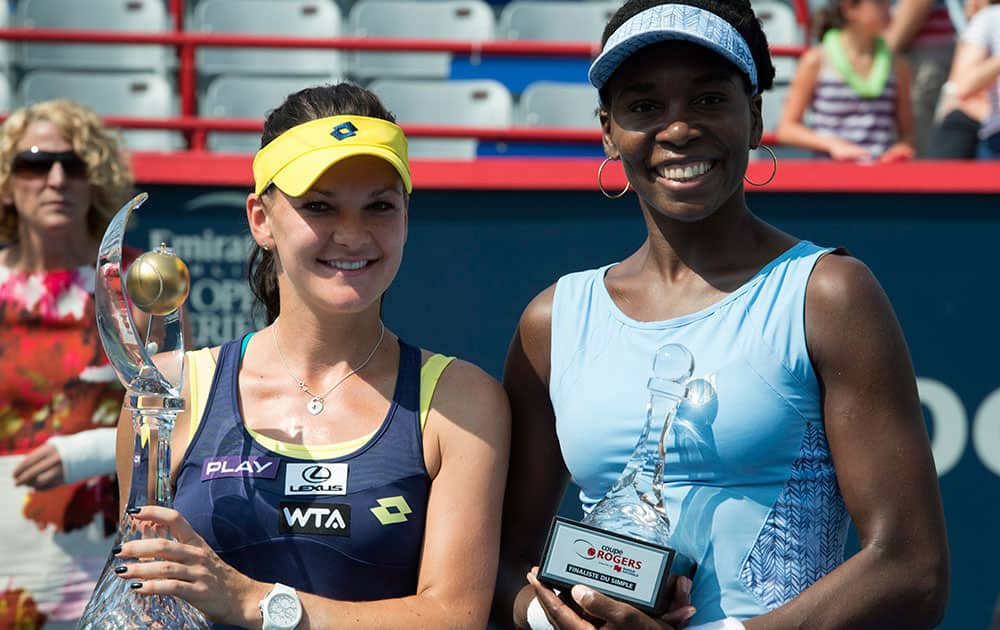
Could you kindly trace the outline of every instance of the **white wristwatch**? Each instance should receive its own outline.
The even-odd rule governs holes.
[[[274,587],[259,604],[263,622],[263,630],[295,630],[302,617],[302,606],[295,589],[279,583],[275,583]]]

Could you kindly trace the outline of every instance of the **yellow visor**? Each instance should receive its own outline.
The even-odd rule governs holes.
[[[253,171],[255,182],[255,193],[259,195],[273,182],[286,195],[297,197],[305,193],[326,170],[336,163],[353,156],[366,155],[380,158],[391,164],[400,174],[407,192],[411,192],[412,187],[407,155],[407,141],[401,127],[382,119],[352,115],[343,115],[314,120],[291,128],[270,142],[257,153],[253,161]]]

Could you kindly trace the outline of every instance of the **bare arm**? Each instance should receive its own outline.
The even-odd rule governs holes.
[[[551,311],[554,287],[550,287],[538,296],[526,307],[508,351],[504,374],[504,386],[510,398],[512,415],[511,460],[504,504],[500,567],[493,612],[493,621],[505,627],[515,626],[526,627],[526,607],[535,593],[526,580],[527,571],[538,562],[545,534],[565,489],[568,476],[555,433],[555,417],[548,394],[551,336]]]
[[[885,38],[892,51],[902,51],[909,47],[915,37],[927,20],[933,6],[933,0],[899,0],[896,4],[896,8],[889,27],[885,34]]]
[[[912,81],[909,63],[900,55],[894,54],[893,62],[897,88],[894,106],[898,139],[879,159],[883,162],[891,162],[912,159],[915,153],[915,124],[911,96],[911,87]]]
[[[941,620],[947,595],[949,568],[948,550],[937,478],[905,340],[886,296],[868,269],[854,258],[830,255],[819,261],[807,289],[806,328],[809,351],[822,386],[825,427],[842,496],[858,531],[861,544],[859,552],[785,606],[746,623],[746,628],[931,628]]]
[[[958,97],[964,100],[972,97],[985,89],[1000,78],[1000,54],[989,57],[987,49],[974,43],[960,42],[956,50],[953,66],[953,82]]]
[[[803,122],[806,110],[813,98],[822,62],[822,52],[820,48],[814,47],[805,53],[800,60],[776,132],[779,143],[826,153],[837,159],[859,159],[867,156],[868,152],[863,148],[841,139],[820,134],[808,127]]]

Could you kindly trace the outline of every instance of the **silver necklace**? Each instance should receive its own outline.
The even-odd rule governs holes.
[[[291,370],[281,350],[276,334],[276,321],[271,327],[274,344],[280,359],[286,371],[300,389],[311,398],[306,405],[307,411],[312,415],[317,415],[324,410],[324,399],[335,389],[350,377],[358,372],[366,366],[374,356],[384,337],[385,329],[384,322],[380,321],[380,333],[377,341],[368,356],[355,368],[339,379],[327,390],[322,394],[316,394],[309,389],[305,382],[295,376]]]

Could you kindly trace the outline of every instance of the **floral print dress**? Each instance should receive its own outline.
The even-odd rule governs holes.
[[[103,352],[95,322],[93,267],[22,274],[0,265],[0,505],[4,511],[0,520],[0,630],[64,626],[80,617],[109,553],[118,514],[116,481],[108,475],[41,491],[13,486],[12,471],[23,456],[53,436],[115,425],[121,406],[123,391]]]

